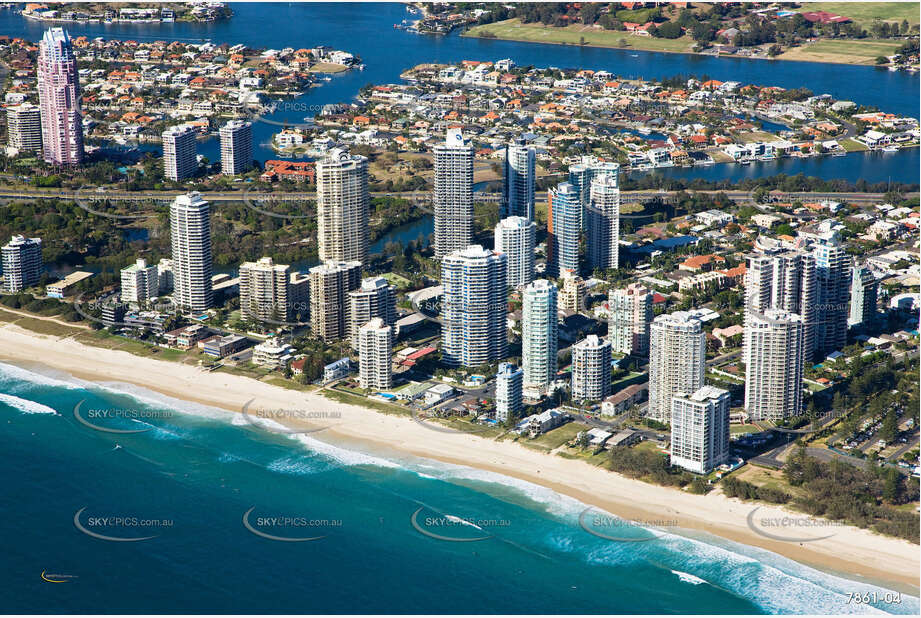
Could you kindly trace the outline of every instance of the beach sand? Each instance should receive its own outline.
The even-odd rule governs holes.
[[[129,383],[173,397],[239,413],[251,399],[251,410],[294,410],[286,425],[316,428],[326,424],[326,428],[310,436],[333,444],[347,442],[365,444],[376,452],[391,451],[492,471],[544,486],[615,515],[640,522],[665,522],[687,531],[702,531],[725,539],[762,548],[824,571],[915,595],[919,595],[919,546],[850,526],[809,528],[785,527],[772,529],[778,536],[815,538],[834,533],[829,538],[804,542],[778,541],[754,532],[747,523],[754,508],[758,508],[754,521],[770,518],[806,518],[804,514],[776,506],[747,503],[722,495],[717,489],[704,497],[627,478],[580,461],[542,453],[509,441],[498,442],[473,435],[434,430],[406,416],[392,415],[327,399],[320,394],[286,389],[248,378],[220,372],[211,373],[191,366],[136,356],[130,353],[87,346],[72,340],[40,335],[9,324],[0,326],[0,360],[26,365],[42,365],[89,381]],[[317,412],[325,418],[307,423],[302,419]]]

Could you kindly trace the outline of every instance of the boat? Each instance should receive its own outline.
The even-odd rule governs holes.
[[[640,134],[644,135],[648,135],[652,133],[652,129],[651,129],[647,127],[639,127],[636,129]]]
[[[751,159],[747,158],[743,158],[738,161],[738,163],[741,165],[750,165],[751,163]]]
[[[832,152],[832,156],[841,157],[839,156],[844,156],[848,153],[844,150],[842,149],[838,149],[833,151]]]
[[[897,152],[899,151],[899,147],[895,145],[889,145],[882,148],[882,151],[891,153],[892,152]]]

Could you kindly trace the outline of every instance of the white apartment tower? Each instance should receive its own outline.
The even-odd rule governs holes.
[[[502,208],[500,216],[506,218],[514,216],[523,217],[530,221],[534,220],[535,187],[536,175],[536,156],[535,149],[519,139],[507,146],[504,164],[504,188]]]
[[[515,418],[523,408],[523,370],[510,363],[500,363],[496,379],[496,420],[503,422],[508,421],[510,417]]]
[[[803,354],[803,337],[804,327],[802,319],[799,315],[776,309],[768,309],[762,313],[750,315],[746,328],[746,360],[745,409],[753,421],[777,421],[801,414],[801,394],[804,359]]]
[[[40,279],[43,265],[42,259],[40,238],[27,238],[20,235],[12,236],[9,243],[2,247],[3,290],[9,293],[17,293],[37,283]]]
[[[536,237],[536,224],[527,218],[519,216],[512,216],[500,221],[495,228],[495,251],[506,254],[508,266],[507,285],[514,288],[527,285],[532,281],[534,270],[534,253]]]
[[[37,67],[37,86],[39,97],[44,158],[47,163],[58,166],[72,166],[81,164],[84,156],[82,116],[80,101],[81,92],[76,59],[69,35],[63,28],[51,28],[44,33],[40,46]]]
[[[8,140],[8,145],[16,149],[20,152],[42,152],[42,129],[40,107],[26,102],[20,105],[8,107],[6,111]]]
[[[327,341],[345,338],[348,334],[348,292],[358,288],[360,283],[362,263],[356,261],[349,262],[327,262],[309,269],[309,287],[310,321],[313,334]]]
[[[123,303],[133,303],[144,304],[159,295],[159,273],[157,265],[148,265],[145,259],[137,259],[136,263],[125,268],[120,271],[121,288],[120,298]]]
[[[198,166],[196,136],[195,130],[188,126],[181,125],[168,128],[162,134],[163,157],[164,173],[165,177],[174,181],[179,181],[194,176]]]
[[[826,354],[843,348],[847,343],[848,302],[851,282],[850,277],[851,261],[840,244],[835,241],[824,239],[813,247],[816,270],[815,349],[819,359]]]
[[[177,306],[195,312],[203,311],[211,308],[213,301],[212,278],[212,257],[209,216],[210,210],[208,202],[204,200],[198,192],[194,192],[177,196],[170,208],[170,220],[174,291],[174,301]]]
[[[253,146],[252,123],[244,120],[230,120],[219,129],[221,152],[221,170],[223,175],[237,175],[245,173],[252,167],[253,157]]]
[[[701,322],[689,312],[679,311],[658,316],[652,322],[650,332],[649,391],[648,417],[660,422],[669,423],[671,416],[671,401],[675,393],[692,393],[704,386],[705,364],[705,334],[702,329]]]
[[[464,249],[448,254],[442,259],[441,280],[443,289],[442,308],[442,332],[441,339],[443,360],[447,365],[473,367],[499,360],[507,356],[507,316],[506,255],[485,249],[479,245],[472,245]]]
[[[587,400],[600,402],[610,394],[611,378],[611,343],[594,335],[590,335],[572,346],[572,361],[571,365],[572,381],[572,400],[577,401]]]
[[[587,210],[587,222],[586,226],[589,264],[592,268],[607,269],[615,269],[619,267],[619,238],[620,194],[617,171],[609,173],[601,173],[593,176],[590,187],[590,195]]]
[[[727,462],[729,457],[730,415],[731,396],[728,391],[711,386],[705,386],[692,393],[675,393],[672,399],[671,420],[671,440],[670,455],[672,464],[699,474],[707,474],[715,468]]]
[[[653,293],[640,283],[633,283],[622,289],[612,289],[609,294],[609,339],[612,344],[613,351],[628,355],[647,356],[649,351],[649,339],[650,327],[653,317]]]
[[[548,255],[547,265],[549,275],[560,277],[564,271],[579,272],[579,255],[581,232],[582,206],[578,189],[571,184],[564,182],[548,192],[549,222],[547,244]]]
[[[473,238],[473,184],[474,150],[472,145],[465,142],[460,129],[449,129],[445,142],[434,147],[434,189],[433,193],[435,257],[441,258],[451,253],[467,249]]]
[[[549,385],[555,380],[558,368],[558,321],[557,288],[550,280],[540,279],[529,284],[523,291],[522,338],[523,389],[529,398],[538,399],[546,393]]]
[[[379,318],[374,318],[362,326],[358,332],[359,368],[359,384],[361,388],[366,389],[389,390],[392,385],[392,327]]]
[[[814,255],[801,251],[776,251],[748,256],[747,262],[745,302],[746,324],[750,314],[757,314],[771,308],[784,310],[801,316],[803,327],[804,360],[811,360],[816,347],[815,334],[817,295],[816,284],[816,261]]]
[[[368,255],[369,206],[368,173],[367,160],[364,156],[352,155],[342,149],[334,149],[316,164],[318,239],[319,258],[324,261],[359,261],[366,264]]]
[[[348,333],[354,349],[358,349],[358,331],[365,324],[373,319],[378,318],[382,319],[386,325],[393,327],[397,318],[396,305],[396,289],[383,277],[371,277],[362,280],[359,288],[348,292]]]
[[[240,265],[239,272],[240,281],[239,288],[241,317],[245,320],[278,324],[287,321],[293,313],[289,296],[290,265],[275,264],[271,257],[264,257],[255,262],[246,262]]]
[[[587,211],[590,204],[592,180],[597,176],[604,174],[614,175],[616,177],[619,172],[619,163],[603,161],[593,156],[582,156],[581,161],[570,166],[569,170],[568,181],[577,191],[582,208],[579,215],[580,229],[587,228]]]

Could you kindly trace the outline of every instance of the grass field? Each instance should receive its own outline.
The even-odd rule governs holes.
[[[877,57],[892,55],[903,42],[896,40],[865,39],[867,40],[821,40],[806,46],[791,49],[779,56],[780,59],[835,63],[860,64],[874,65]]]
[[[875,19],[891,22],[900,22],[904,19],[908,20],[909,24],[919,24],[919,3],[914,2],[808,2],[802,4],[797,12],[824,11],[848,17],[865,28],[872,24]]]
[[[676,39],[665,39],[634,35],[621,31],[604,30],[580,25],[561,27],[545,26],[539,23],[523,24],[517,19],[512,19],[471,28],[463,35],[476,37],[489,33],[500,39],[547,43],[579,45],[583,37],[586,45],[605,47],[627,48],[652,51],[689,52],[695,42],[687,36]]]

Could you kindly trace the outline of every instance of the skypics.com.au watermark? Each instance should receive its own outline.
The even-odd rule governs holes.
[[[73,523],[77,530],[93,538],[111,542],[137,542],[150,540],[158,537],[163,530],[172,528],[174,524],[173,519],[143,517],[135,514],[113,513],[83,516],[88,507],[83,507],[76,512],[73,517]],[[149,534],[156,531],[158,534]]]
[[[255,505],[245,512],[242,517],[242,522],[245,529],[256,536],[266,539],[279,542],[301,542],[318,541],[327,537],[329,533],[342,527],[342,519],[319,519],[298,515],[285,514],[267,515],[254,515]],[[323,532],[323,534],[313,534],[316,532]],[[306,532],[310,536],[305,536]]]
[[[273,433],[285,435],[291,435],[315,433],[329,428],[342,418],[341,412],[333,410],[312,410],[273,408],[267,409],[253,409],[252,405],[255,399],[251,399],[242,406],[241,413],[243,420],[254,427]],[[289,427],[286,423],[306,423],[312,427],[306,428],[297,428]]]
[[[74,406],[73,415],[76,420],[83,425],[97,431],[116,434],[135,434],[149,431],[155,427],[150,421],[170,418],[176,413],[171,410],[165,409],[152,410],[132,408],[84,408],[85,398]],[[123,429],[106,425],[113,422],[129,422],[133,425],[139,424],[145,427]]]
[[[511,526],[511,520],[499,518],[465,517],[447,514],[439,514],[425,515],[421,513],[427,508],[422,506],[412,513],[410,520],[411,526],[422,535],[441,541],[461,543],[483,541],[494,537],[492,531],[498,528],[507,528]]]
[[[797,543],[802,543],[818,541],[830,538],[836,535],[835,529],[848,525],[843,522],[810,517],[806,516],[785,515],[780,517],[756,516],[756,513],[763,507],[756,507],[747,515],[746,522],[750,530],[765,538],[778,541]]]
[[[615,542],[630,543],[648,542],[660,539],[663,535],[661,531],[665,529],[678,527],[678,520],[672,519],[653,519],[633,520],[620,518],[597,510],[593,507],[588,507],[581,512],[578,519],[579,525],[583,530],[594,536]]]

